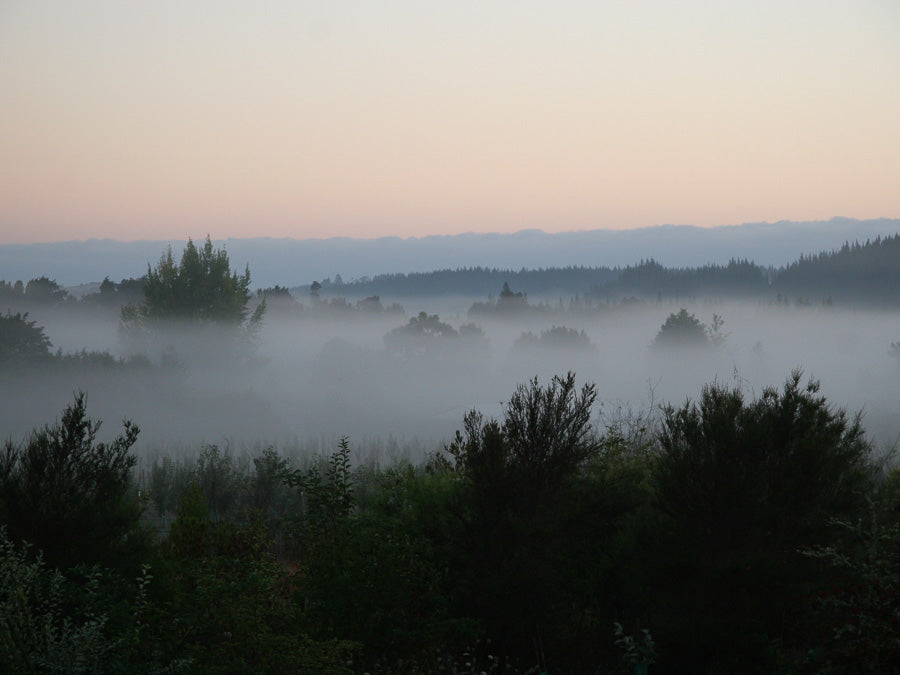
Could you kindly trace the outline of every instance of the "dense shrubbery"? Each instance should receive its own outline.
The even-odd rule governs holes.
[[[592,427],[595,387],[576,388],[573,375],[519,386],[496,421],[470,412],[457,439],[422,465],[353,466],[347,440],[331,455],[295,467],[271,448],[244,463],[211,445],[194,462],[158,460],[146,475],[147,500],[139,501],[132,481],[134,426],[108,444],[96,443],[98,425],[86,417],[83,396],[65,411],[60,422],[38,431],[21,445],[7,443],[0,486],[0,670],[91,672],[478,672],[628,672],[632,666],[654,661],[651,672],[890,672],[899,667],[897,479],[882,480],[857,420],[830,406],[797,372],[783,386],[750,400],[741,392],[713,384],[694,402],[663,410],[661,416],[613,420],[603,430]],[[148,523],[163,524],[151,541]]]

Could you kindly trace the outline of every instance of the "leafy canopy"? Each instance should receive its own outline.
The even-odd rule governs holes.
[[[720,330],[722,323],[720,318],[714,315],[714,328],[707,327],[692,314],[682,307],[679,312],[670,314],[660,329],[652,344],[653,348],[703,348],[712,345],[718,346],[725,339]]]
[[[149,266],[143,289],[144,299],[136,311],[143,319],[190,319],[235,324],[241,324],[248,316],[248,303],[250,299],[250,270],[246,267],[243,275],[231,270],[227,252],[223,249],[214,249],[208,235],[204,244],[200,249],[189,239],[178,264],[174,261],[171,246],[154,269]],[[135,314],[132,308],[124,313],[124,318],[133,318],[128,314]],[[263,310],[256,309],[260,317]]]
[[[59,422],[36,431],[20,445],[8,440],[0,451],[0,525],[5,525],[12,540],[29,541],[42,550],[48,563],[59,568],[66,568],[82,562],[99,563],[103,555],[124,563],[123,555],[138,543],[140,507],[132,489],[132,471],[138,459],[129,451],[136,441],[139,431],[137,426],[126,420],[121,434],[108,443],[95,441],[101,424],[87,416],[84,393],[77,393],[73,403],[66,407]]]
[[[51,343],[44,332],[43,328],[34,321],[28,319],[28,313],[19,313],[13,314],[7,310],[6,316],[0,315],[0,362],[13,362],[50,356]]]

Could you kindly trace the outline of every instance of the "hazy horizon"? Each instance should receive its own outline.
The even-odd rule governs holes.
[[[866,219],[900,215],[900,126],[900,44],[895,38],[900,8],[882,0],[783,3],[769,0],[713,6],[703,2],[567,3],[550,6],[529,2],[424,4],[395,0],[375,4],[275,1],[258,5],[204,3],[199,0],[140,3],[13,0],[0,5],[0,81],[10,105],[0,106],[0,243],[106,238],[132,239],[233,238],[260,236],[297,238],[407,236],[541,229],[548,232],[644,227],[666,222],[708,226],[741,222],[822,220],[841,214]]]
[[[781,266],[795,261],[800,255],[816,254],[839,247],[844,243],[900,234],[900,219],[859,220],[835,218],[828,221],[761,223],[705,228],[690,226],[663,226],[625,230],[592,230],[558,233],[524,230],[512,234],[482,233],[412,237],[297,239],[250,238],[222,240],[213,235],[213,243],[226,248],[236,269],[249,265],[254,289],[277,285],[296,287],[341,275],[345,281],[382,274],[424,272],[445,269],[480,267],[511,270],[574,266],[591,267],[623,267],[651,257],[665,266],[677,267],[725,264],[731,259],[749,259],[763,266]],[[177,254],[185,239],[125,242],[110,239],[30,244],[0,244],[0,279],[24,281],[46,275],[69,287],[99,282],[106,276],[115,281],[142,276],[170,245]]]

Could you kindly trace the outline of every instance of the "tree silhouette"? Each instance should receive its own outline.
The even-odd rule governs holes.
[[[430,315],[423,311],[415,317],[410,318],[407,324],[391,331],[384,336],[385,347],[389,353],[410,356],[441,353],[449,340],[458,340],[459,334],[453,327],[446,323],[442,322],[437,314]]]
[[[585,535],[577,526],[584,520],[572,517],[573,482],[585,463],[600,452],[601,446],[589,422],[596,395],[594,384],[577,389],[573,372],[564,377],[555,377],[547,386],[541,386],[536,378],[518,387],[505,407],[503,421],[487,420],[476,410],[464,416],[465,434],[458,433],[447,449],[462,480],[464,524],[459,549],[466,554],[459,560],[458,585],[468,590],[465,609],[482,620],[501,649],[520,649],[523,638],[527,643],[540,638],[540,624],[550,626],[553,605],[563,593],[562,566],[556,556]]]
[[[26,360],[50,356],[51,343],[42,327],[37,325],[35,321],[28,321],[28,313],[18,313],[14,314],[7,312],[6,316],[0,315],[0,363],[5,362]]]
[[[706,326],[693,315],[683,308],[677,313],[670,314],[660,329],[653,342],[653,348],[686,348],[706,347],[710,345],[710,340]]]
[[[143,300],[140,305],[123,308],[123,319],[128,320],[138,318],[145,321],[176,319],[186,319],[235,325],[243,323],[249,316],[248,304],[250,299],[250,271],[247,267],[242,275],[232,271],[227,253],[224,249],[214,249],[208,235],[204,244],[200,249],[189,239],[179,262],[175,262],[171,247],[163,255],[155,268],[149,266],[143,289]],[[261,302],[250,321],[258,321],[264,312],[265,304]]]
[[[118,566],[129,561],[124,554],[133,550],[141,539],[138,535],[141,508],[132,488],[132,471],[137,459],[130,451],[138,436],[139,428],[125,420],[123,433],[107,444],[95,442],[101,424],[87,416],[84,394],[79,393],[63,413],[60,422],[36,431],[21,445],[8,440],[0,453],[0,524],[5,524],[12,539],[31,542],[42,550],[48,563],[59,568],[65,568],[81,563],[104,563]]]
[[[31,279],[26,285],[24,289],[24,296],[27,301],[45,304],[58,304],[64,302],[68,297],[68,292],[59,285],[55,280],[51,280],[45,276],[41,276],[43,277]]]

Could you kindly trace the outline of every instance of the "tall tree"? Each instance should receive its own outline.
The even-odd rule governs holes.
[[[143,301],[136,307],[128,307],[123,310],[123,320],[138,318],[145,320],[184,319],[239,325],[248,319],[248,305],[250,298],[250,272],[248,266],[242,275],[231,270],[229,258],[225,249],[214,249],[208,235],[204,244],[200,249],[189,239],[179,262],[175,262],[171,247],[163,255],[155,268],[149,266],[143,289]],[[251,320],[260,320],[265,304],[261,302]]]

